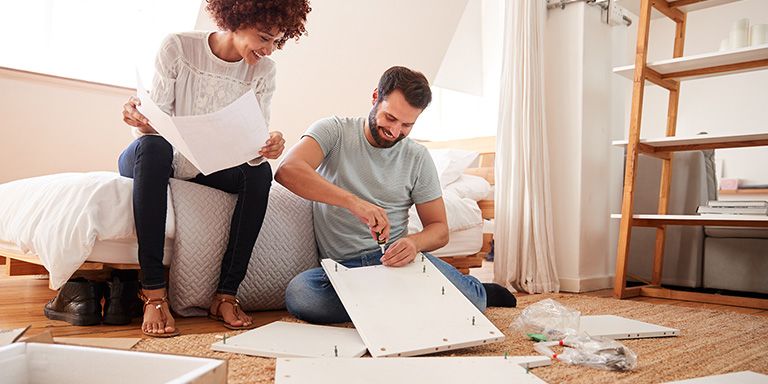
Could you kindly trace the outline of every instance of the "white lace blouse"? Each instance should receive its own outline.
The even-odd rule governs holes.
[[[169,34],[162,43],[156,58],[154,79],[150,95],[160,108],[170,115],[181,116],[205,114],[219,110],[249,91],[253,91],[269,125],[271,99],[275,88],[275,79],[276,67],[274,61],[266,57],[261,58],[256,65],[249,65],[243,60],[235,62],[227,62],[214,55],[209,44],[209,30]],[[174,149],[173,169],[175,178],[184,179],[194,178],[200,171],[180,153]],[[265,159],[259,158],[248,163],[252,165],[261,164]],[[142,135],[136,128],[135,134]]]

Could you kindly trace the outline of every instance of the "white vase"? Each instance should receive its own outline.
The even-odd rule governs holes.
[[[730,42],[729,44],[731,49],[736,49],[746,47],[749,45],[749,19],[744,18],[738,20],[733,23],[730,30],[729,37]]]
[[[758,24],[751,27],[750,42],[751,46],[755,46],[764,44],[768,43],[768,24]]]

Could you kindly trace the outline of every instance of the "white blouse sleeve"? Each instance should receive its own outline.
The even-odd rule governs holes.
[[[268,127],[269,127],[271,112],[271,102],[276,86],[275,80],[276,74],[276,65],[270,61],[271,66],[264,76],[264,78],[257,82],[256,86],[254,88],[255,95],[258,101]]]
[[[182,55],[180,41],[176,35],[171,34],[166,37],[162,43],[156,57],[155,64],[155,73],[152,88],[150,92],[150,96],[160,109],[170,115],[174,115],[175,109],[175,83],[178,73],[177,66],[178,62]]]
[[[276,65],[271,61],[272,66],[262,80],[258,82],[254,90],[256,96],[268,127],[269,127],[271,112],[270,110],[272,97],[276,87],[275,81],[276,73]],[[257,166],[268,160],[260,156],[247,162],[250,166]]]

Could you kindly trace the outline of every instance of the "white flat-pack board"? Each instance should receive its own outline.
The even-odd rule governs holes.
[[[27,327],[11,329],[0,329],[0,346],[7,345],[13,343],[19,339],[31,326],[27,326]]]
[[[581,316],[580,321],[580,332],[592,336],[601,336],[613,339],[629,339],[661,337],[679,336],[679,330],[677,329],[666,327],[613,315],[593,315],[589,316]]]
[[[356,330],[352,328],[346,328],[277,321],[227,339],[214,343],[211,347],[215,351],[238,353],[256,356],[271,357],[359,357],[366,353],[366,347]]]
[[[306,358],[278,359],[276,365],[275,384],[319,384],[364,383],[368,384],[415,383],[465,384],[470,383],[497,384],[520,383],[540,384],[546,382],[538,378],[530,369],[551,364],[551,359],[543,356],[526,356],[505,358],[500,356],[491,357],[421,357],[380,359],[364,358],[330,358],[310,359]]]
[[[739,371],[741,372],[736,372],[718,375],[690,379],[679,381],[669,382],[666,384],[730,384],[734,383],[745,384],[764,384],[768,383],[768,376],[751,371]]]
[[[72,384],[120,383],[133,384],[137,383],[148,384],[176,384],[187,383],[202,384],[227,383],[227,361],[184,356],[65,345],[33,343],[16,343],[0,348],[0,381],[4,384],[41,384],[45,383]]]
[[[71,337],[54,337],[53,339],[54,343],[89,347],[106,348],[129,350],[141,340],[141,338],[93,338]]]
[[[355,268],[348,268],[329,259],[322,260],[321,264],[372,357],[415,356],[502,341],[505,337],[428,259],[419,254],[413,263],[402,267],[389,267],[381,265]]]

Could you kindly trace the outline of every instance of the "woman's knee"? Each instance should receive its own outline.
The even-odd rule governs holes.
[[[265,184],[269,184],[273,181],[273,176],[270,164],[267,161],[257,166],[253,166],[247,165],[243,166],[245,182],[250,185],[255,184],[261,185],[267,183]]]
[[[241,187],[241,191],[248,192],[249,195],[256,194],[262,195],[266,198],[269,192],[273,178],[272,172],[269,163],[266,163],[256,166],[245,165],[241,166],[242,174]]]
[[[163,137],[155,135],[145,135],[137,139],[138,143],[136,150],[137,157],[147,158],[147,157],[151,158],[153,162],[166,162],[170,164],[173,158],[173,147]]]

